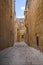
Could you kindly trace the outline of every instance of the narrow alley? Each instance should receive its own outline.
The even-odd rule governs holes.
[[[0,65],[43,65],[43,0],[0,0]]]
[[[18,42],[14,44],[13,47],[11,47],[0,52],[0,65],[43,65],[43,53],[42,53],[39,51],[33,48],[28,46],[25,42]]]

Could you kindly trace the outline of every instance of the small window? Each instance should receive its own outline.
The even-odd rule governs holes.
[[[19,31],[19,29],[16,30]]]
[[[22,38],[24,38],[24,35],[22,35]]]
[[[12,14],[10,17],[12,18]]]

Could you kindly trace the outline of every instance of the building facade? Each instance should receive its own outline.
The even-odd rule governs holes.
[[[26,33],[25,29],[26,31],[24,23],[24,18],[16,18],[15,27],[15,42],[19,41],[17,42],[25,41],[25,31]]]
[[[28,12],[30,13],[27,14],[26,12],[28,19],[28,21],[26,18],[26,20],[28,23],[28,29],[29,33],[28,34],[29,36],[28,37],[29,41],[28,42],[30,45],[31,46],[35,48],[40,49],[42,52],[43,50],[43,0],[32,0],[30,4],[30,7],[27,1],[27,3],[26,7],[28,4],[29,7]]]
[[[29,38],[31,37],[29,37],[30,33],[29,35],[30,27],[30,23],[29,18],[30,20],[29,8],[31,4],[31,0],[26,0],[26,4],[24,13],[25,17],[24,21],[25,21],[26,33],[25,37],[25,41],[29,46],[30,44]]]
[[[14,41],[14,23],[13,18],[12,5],[12,0],[0,0],[0,50],[1,50],[13,45]]]

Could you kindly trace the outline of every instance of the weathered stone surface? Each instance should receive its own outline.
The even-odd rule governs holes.
[[[16,18],[15,27],[15,42],[17,41],[21,42],[19,41],[25,41],[25,36],[26,30],[24,22],[24,18]]]
[[[13,29],[14,31],[13,25],[14,27],[13,18],[12,13],[13,15],[12,10],[12,0],[0,0],[0,50],[1,50],[5,48],[13,45],[14,41],[14,32]]]
[[[38,49],[40,49],[41,51],[43,51],[43,0],[30,0],[31,1],[30,6],[28,0],[27,0],[27,4],[26,4],[26,11],[27,11],[25,15],[26,18],[25,19],[26,19],[25,21],[26,21],[26,23],[28,23],[26,24],[27,30],[29,31],[27,32],[27,38],[28,39],[27,42],[28,44],[30,44],[30,46],[32,46]],[[28,14],[27,13],[28,12]],[[27,24],[29,24],[27,25]],[[37,43],[38,42],[38,43]]]
[[[21,43],[18,42],[14,44],[14,46],[4,50],[0,52],[0,65],[43,65],[43,53],[42,53],[39,51],[31,47],[27,47],[29,46],[24,42],[19,42]]]

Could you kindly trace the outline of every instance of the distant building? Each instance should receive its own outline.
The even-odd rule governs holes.
[[[24,20],[24,18],[18,18],[16,19],[15,30],[15,40],[20,42],[21,41],[26,41],[24,40],[25,38],[25,31],[26,33],[25,29]]]

